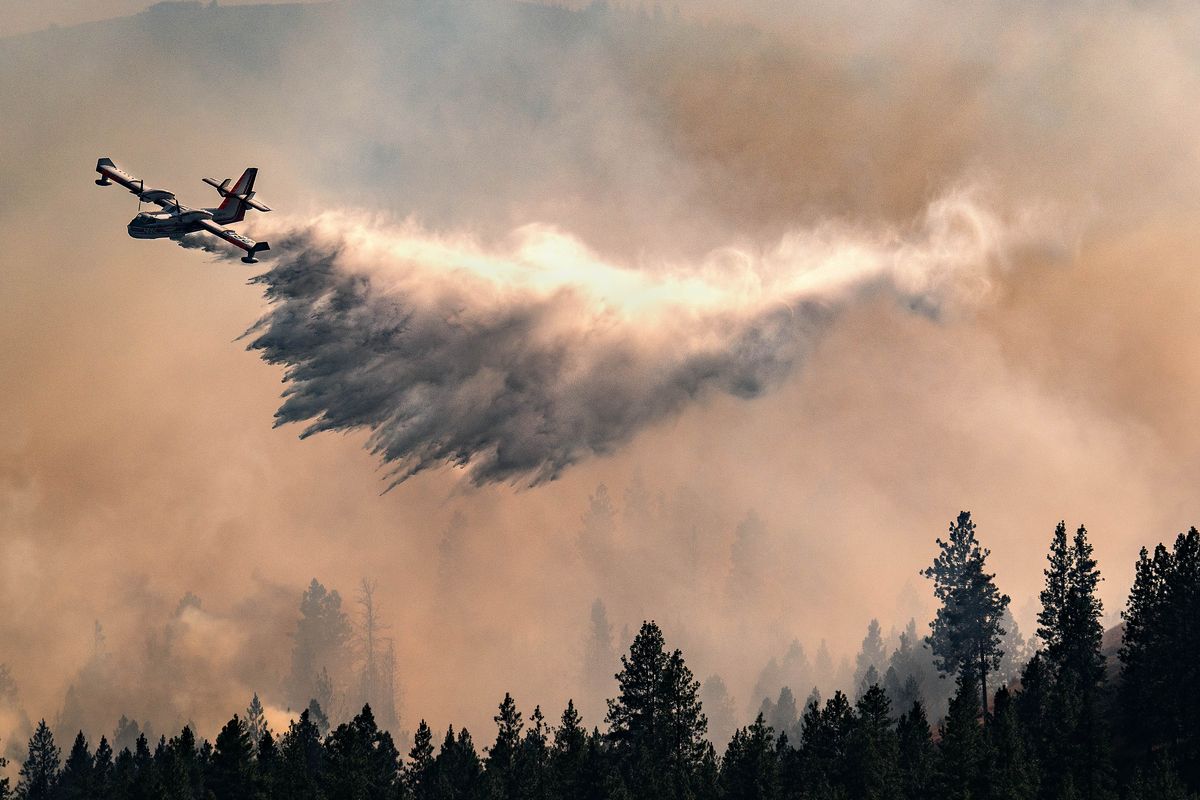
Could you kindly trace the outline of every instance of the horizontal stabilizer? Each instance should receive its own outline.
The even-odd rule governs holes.
[[[229,229],[223,228],[218,224],[210,220],[202,220],[198,222],[202,229],[245,251],[246,255],[241,260],[246,263],[257,263],[256,254],[270,249],[267,242],[256,242]]]

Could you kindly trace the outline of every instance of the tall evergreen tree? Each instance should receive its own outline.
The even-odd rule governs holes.
[[[1060,522],[1056,528],[1048,557],[1049,567],[1045,570],[1046,584],[1041,593],[1042,608],[1038,616],[1038,635],[1045,644],[1046,659],[1058,677],[1069,676],[1081,689],[1094,686],[1103,678],[1104,660],[1100,650],[1103,633],[1101,622],[1103,608],[1096,592],[1100,576],[1084,526],[1079,527],[1072,542],[1067,542],[1065,522]]]
[[[849,742],[847,772],[850,782],[851,796],[865,800],[899,800],[900,794],[898,738],[892,726],[890,702],[882,688],[875,683],[865,692],[856,705],[857,712]]]
[[[133,774],[132,797],[136,800],[151,800],[160,796],[163,790],[160,771],[151,752],[146,732],[150,727],[148,723],[136,740],[133,760],[134,776]]]
[[[193,733],[190,726],[185,726],[179,735],[173,738],[167,743],[160,771],[165,792],[168,797],[183,800],[204,798],[203,778],[204,766],[201,762]]]
[[[569,701],[554,732],[550,756],[551,790],[552,796],[566,800],[586,797],[591,777],[589,769],[589,749],[588,736],[573,700]]]
[[[815,699],[810,701],[803,716],[799,758],[795,773],[808,795],[814,798],[834,798],[842,796],[848,791],[847,758],[855,722],[854,711],[845,695],[837,690],[821,710]]]
[[[432,732],[425,720],[421,719],[417,728],[407,762],[403,768],[403,780],[406,792],[412,800],[427,800],[433,796],[434,786],[434,750],[432,742]]]
[[[488,750],[485,772],[490,796],[496,800],[516,800],[519,796],[520,777],[518,772],[517,763],[521,740],[521,732],[523,727],[522,716],[510,694],[506,693],[499,707],[499,712],[494,718],[498,729],[495,742]]]
[[[246,710],[245,724],[252,743],[257,748],[260,739],[267,728],[267,724],[263,707],[257,692],[254,692],[250,703]]]
[[[120,751],[114,759],[110,785],[110,796],[116,800],[128,800],[135,797],[135,786],[137,775],[137,769],[134,756],[130,749],[126,748]]]
[[[1200,532],[1195,527],[1177,536],[1171,548],[1159,543],[1151,557],[1144,548],[1141,552],[1127,608],[1124,613],[1125,627],[1120,655],[1123,667],[1120,690],[1123,728],[1127,731],[1128,750],[1143,761],[1153,752],[1174,764],[1187,790],[1200,795],[1200,699],[1194,687],[1200,686],[1200,628],[1195,621],[1200,618]]]
[[[60,764],[60,749],[56,746],[52,733],[43,718],[39,723],[28,744],[28,755],[20,770],[20,778],[17,788],[17,795],[24,800],[52,800],[58,779]]]
[[[959,675],[968,671],[981,694],[981,703],[986,718],[988,706],[987,678],[990,671],[998,668],[1002,653],[1000,642],[1006,632],[1001,625],[1001,620],[1010,601],[1009,597],[1000,593],[995,584],[994,575],[986,572],[986,560],[991,551],[980,547],[975,535],[976,526],[967,511],[962,511],[950,527],[948,540],[937,539],[940,552],[931,566],[922,572],[934,582],[934,592],[941,605],[931,626],[931,634],[927,641],[938,660],[938,668],[945,673]]]
[[[879,621],[871,618],[859,652],[856,656],[854,679],[854,686],[868,686],[879,682],[879,676],[883,675],[887,668],[887,656]],[[868,673],[874,668],[875,680],[868,680]]]
[[[93,772],[91,783],[96,796],[104,798],[109,796],[113,765],[113,751],[106,738],[102,736],[93,757]],[[3,798],[4,793],[0,792],[0,800]],[[1,770],[4,765],[0,765]]]
[[[784,686],[780,689],[778,697],[773,703],[765,702],[761,711],[766,725],[781,735],[797,732],[797,725],[799,718],[795,697],[790,687]]]
[[[726,800],[774,800],[780,793],[779,754],[776,748],[774,732],[760,713],[751,726],[735,731],[720,765],[718,781],[722,798]]]
[[[439,800],[473,800],[481,796],[485,790],[482,766],[469,732],[463,728],[456,738],[450,725],[435,761],[436,790],[433,796]]]
[[[379,729],[369,705],[365,705],[359,714],[336,729],[327,739],[325,747],[327,762],[323,783],[325,797],[329,800],[388,800],[396,791],[400,776],[399,754],[389,732]]]
[[[299,707],[313,697],[318,697],[327,712],[332,698],[320,696],[331,692],[332,686],[326,691],[321,691],[318,685],[323,674],[328,682],[330,677],[340,678],[346,656],[345,648],[351,637],[352,629],[346,614],[342,609],[342,600],[337,590],[329,591],[314,578],[302,596],[300,606],[300,616],[294,636],[291,670],[287,685],[289,699],[294,707]]]
[[[520,746],[517,762],[519,790],[519,796],[525,800],[546,800],[550,797],[548,729],[540,706],[535,706]]]
[[[281,739],[280,755],[283,766],[280,787],[280,796],[302,800],[314,800],[320,797],[325,758],[319,729],[312,719],[307,708],[297,720],[293,721]]]
[[[667,654],[661,629],[652,621],[644,623],[631,646],[629,655],[621,658],[622,670],[617,674],[618,698],[609,701],[609,739],[623,783],[636,797],[647,796],[671,797],[685,796],[692,791],[705,757],[707,724],[698,697],[699,685],[686,665],[679,649]]]
[[[240,800],[254,795],[255,777],[253,756],[254,750],[245,722],[236,713],[217,736],[205,783],[216,800]]]
[[[57,800],[88,800],[98,794],[93,788],[94,772],[94,761],[85,736],[82,731],[78,731],[71,750],[60,773],[55,793]]]
[[[936,673],[928,647],[918,633],[915,619],[910,619],[905,628],[899,635],[898,644],[890,657],[883,684],[896,711],[907,711],[915,701],[927,702],[926,691],[927,684],[932,684]]]
[[[1079,526],[1072,540],[1067,539],[1065,522],[1059,522],[1052,537],[1043,591],[1038,633],[1045,646],[1042,657],[1048,685],[1048,693],[1041,687],[1031,687],[1045,694],[1042,724],[1035,738],[1040,743],[1044,789],[1053,796],[1075,791],[1082,800],[1100,800],[1111,796],[1110,747],[1102,707],[1101,685],[1104,679],[1104,658],[1101,652],[1103,629],[1101,624],[1102,606],[1097,594],[1100,576],[1085,526]]]
[[[267,798],[278,796],[281,790],[283,773],[283,764],[280,752],[274,736],[268,726],[264,727],[257,744],[256,751],[256,771],[260,793]]]
[[[932,734],[923,705],[916,700],[907,712],[902,714],[897,724],[898,754],[898,782],[901,796],[906,800],[924,800],[932,795],[936,752],[932,738]]]
[[[981,709],[979,692],[972,672],[968,671],[960,674],[957,693],[951,700],[947,717],[940,729],[936,778],[936,796],[941,800],[970,800],[985,797],[987,785],[986,767],[988,760],[987,743],[981,728]]]
[[[1038,789],[1038,779],[1037,772],[1027,752],[1025,740],[1012,698],[1006,686],[1002,686],[996,693],[994,701],[993,723],[988,731],[990,743],[987,776],[988,797],[992,800],[1035,800]]]

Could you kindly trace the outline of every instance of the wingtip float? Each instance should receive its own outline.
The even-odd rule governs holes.
[[[270,249],[267,242],[256,242],[223,226],[243,220],[247,210],[270,211],[269,207],[254,199],[253,185],[257,174],[257,168],[247,168],[235,184],[229,179],[219,182],[211,178],[203,178],[204,182],[214,187],[223,198],[219,207],[194,209],[181,205],[172,191],[147,187],[141,179],[135,178],[122,170],[109,158],[103,157],[97,161],[96,171],[101,177],[94,182],[102,187],[118,183],[139,197],[139,201],[158,205],[163,210],[156,212],[139,212],[128,225],[129,236],[139,239],[169,238],[178,239],[188,233],[207,232],[245,251],[246,255],[241,260],[245,263],[257,263],[256,254]]]

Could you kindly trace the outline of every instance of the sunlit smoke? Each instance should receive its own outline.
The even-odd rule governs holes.
[[[976,193],[961,191],[936,200],[909,230],[868,228],[833,222],[791,233],[767,250],[726,247],[693,264],[611,264],[570,235],[542,225],[524,225],[499,245],[485,246],[469,237],[433,234],[412,223],[391,225],[350,213],[327,214],[307,223],[261,226],[257,235],[275,240],[277,264],[254,281],[263,284],[272,309],[248,332],[249,344],[266,362],[286,366],[284,399],[275,423],[307,422],[302,437],[325,431],[370,430],[369,447],[388,464],[392,486],[439,463],[462,467],[471,482],[541,483],[588,456],[609,453],[641,430],[716,391],[744,398],[759,396],[798,368],[830,319],[854,299],[884,291],[908,308],[931,315],[968,308],[987,294],[990,276],[1003,267],[1013,251],[1041,241],[1030,220],[1004,219],[981,203]]]

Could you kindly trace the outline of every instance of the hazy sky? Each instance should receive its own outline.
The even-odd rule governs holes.
[[[1000,584],[1027,625],[1054,524],[1088,524],[1106,580],[1101,591],[1110,613],[1123,605],[1137,551],[1200,520],[1200,374],[1197,95],[1196,10],[1189,4],[931,3],[682,4],[682,18],[541,10],[493,2],[360,3],[164,12],[0,39],[0,387],[0,641],[30,715],[53,717],[88,656],[97,617],[132,679],[186,590],[204,601],[171,635],[186,690],[128,713],[199,722],[207,736],[255,690],[276,706],[299,591],[314,576],[349,596],[361,577],[376,578],[399,657],[405,716],[484,729],[503,691],[557,712],[577,685],[589,607],[602,597],[618,630],[655,616],[701,676],[720,671],[742,706],[762,664],[794,638],[852,653],[873,615],[889,627],[931,607],[921,569],[958,510],[973,510]],[[99,155],[198,206],[216,197],[200,180],[259,166],[259,197],[277,210],[248,227],[271,239],[277,259],[252,268],[164,241],[135,242],[124,232],[137,200],[91,183]],[[137,4],[2,4],[4,33],[135,12]],[[579,546],[589,499],[603,482],[617,507],[618,534],[603,554]],[[328,284],[277,276],[266,285],[296,291],[273,311],[250,276],[299,261]],[[271,427],[289,385],[296,418],[342,416],[334,431],[299,440],[305,423]],[[391,491],[374,444],[420,472]],[[752,510],[766,533],[739,550],[736,529]],[[238,338],[263,314],[274,352]],[[315,370],[299,385],[259,355]]]

